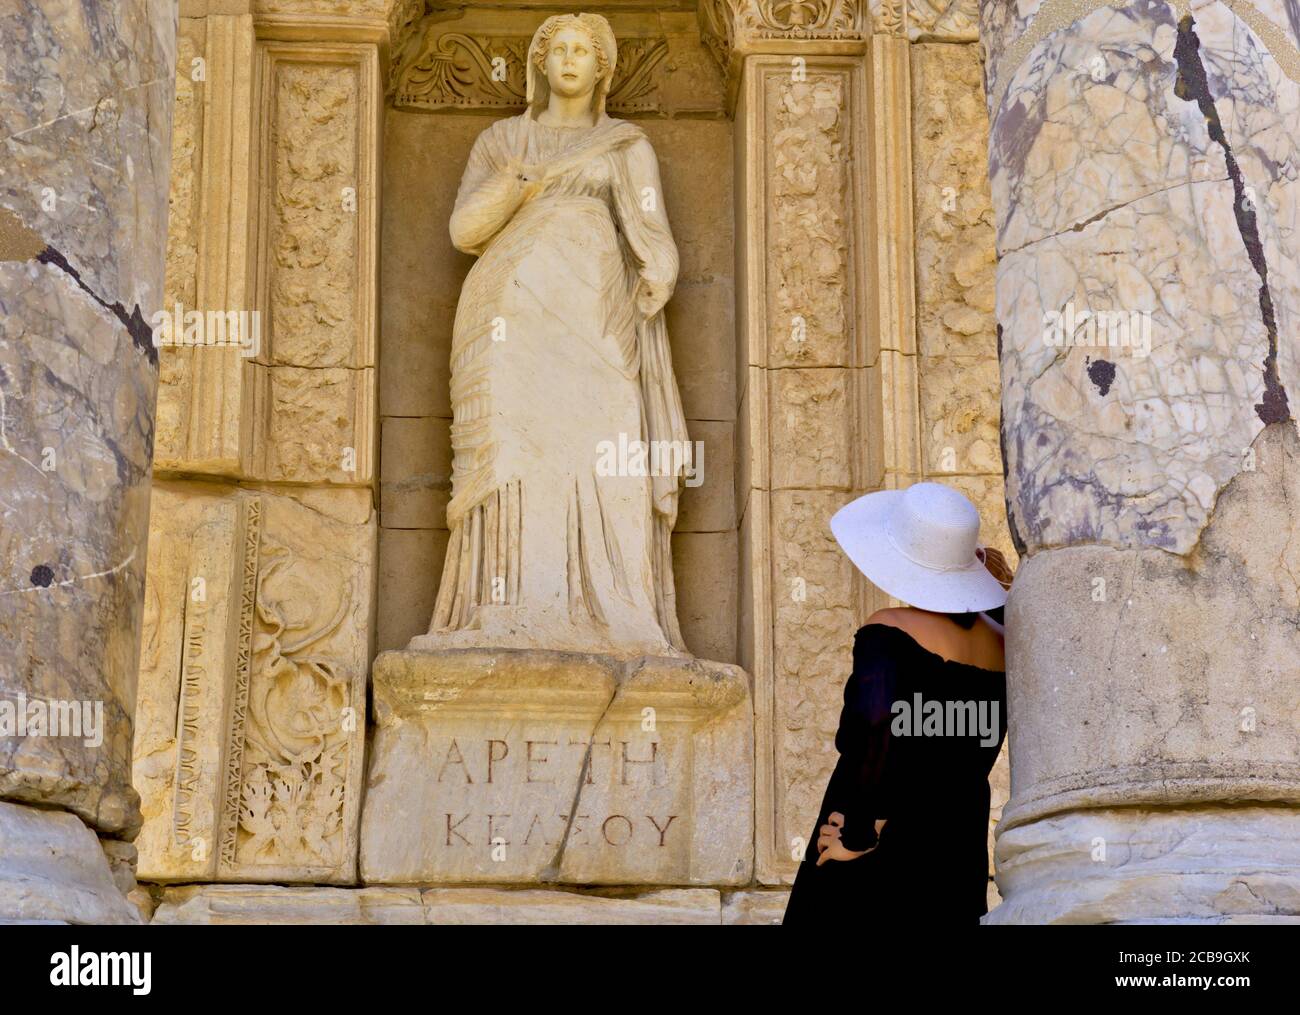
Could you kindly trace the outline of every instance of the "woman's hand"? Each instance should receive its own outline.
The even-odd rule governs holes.
[[[873,851],[875,846],[863,851],[851,851],[842,844],[840,837],[845,818],[841,812],[833,812],[828,816],[827,823],[819,828],[817,847],[819,853],[817,867],[829,860],[847,861],[856,859]],[[876,821],[877,834],[883,828],[885,820]]]
[[[976,556],[986,569],[1005,589],[1009,589],[1014,578],[1014,572],[1003,554],[994,547],[977,547]]]

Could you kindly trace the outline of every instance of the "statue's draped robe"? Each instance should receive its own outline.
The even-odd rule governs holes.
[[[602,115],[593,127],[548,127],[525,115],[496,122],[477,139],[465,170],[450,227],[457,248],[479,256],[463,287],[455,321],[451,359],[453,494],[448,508],[449,546],[429,636],[418,640],[430,646],[524,646],[628,653],[670,653],[684,649],[676,617],[670,543],[680,485],[680,467],[669,475],[603,475],[601,443],[689,441],[661,312],[675,285],[679,258],[665,212],[655,153],[638,126]],[[547,169],[544,190],[513,212],[508,164],[522,152],[525,165]]]

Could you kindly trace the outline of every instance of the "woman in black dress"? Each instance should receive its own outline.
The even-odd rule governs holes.
[[[1001,613],[1006,588],[991,572],[1006,570],[997,553],[978,547],[978,512],[963,495],[939,484],[923,483],[902,491],[872,493],[844,507],[831,522],[836,539],[858,568],[882,590],[914,607],[879,611],[857,632],[836,742],[840,757],[829,781],[812,838],[797,874],[783,922],[787,925],[857,921],[866,912],[880,917],[883,924],[975,924],[987,910],[989,777],[1006,731],[1006,695],[1001,625],[984,611]]]

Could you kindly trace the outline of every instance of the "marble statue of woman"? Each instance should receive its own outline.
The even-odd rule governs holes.
[[[527,647],[618,654],[685,655],[676,615],[670,544],[684,463],[679,456],[672,468],[601,468],[602,449],[645,442],[678,442],[660,447],[690,447],[662,313],[676,282],[678,255],[664,207],[656,156],[641,128],[604,112],[617,57],[614,33],[601,15],[551,16],[537,29],[527,56],[527,111],[489,126],[474,144],[449,225],[455,247],[478,257],[459,296],[451,353],[453,477],[448,515],[449,545],[429,634],[415,639],[410,648]]]

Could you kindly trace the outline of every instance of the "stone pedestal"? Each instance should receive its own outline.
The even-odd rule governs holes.
[[[1007,924],[1108,923],[1165,921],[1185,923],[1282,922],[1300,923],[1300,882],[1294,874],[1300,864],[1300,813],[1293,807],[1186,806],[1177,808],[1121,807],[1076,810],[1004,830],[998,845],[999,883],[1008,900],[991,914],[989,922]]]
[[[370,884],[507,883],[721,885],[749,883],[753,865],[753,746],[751,697],[747,675],[737,667],[697,660],[648,657],[631,660],[540,650],[453,650],[440,652],[386,652],[377,657],[373,672],[375,729],[362,817],[360,859],[362,881]]]

